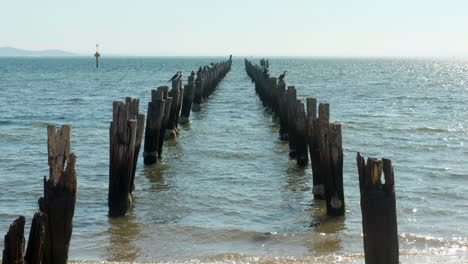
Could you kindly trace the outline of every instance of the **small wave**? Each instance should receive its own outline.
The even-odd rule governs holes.
[[[28,126],[37,127],[46,127],[51,123],[43,122],[32,122],[27,124]]]
[[[78,102],[83,101],[85,100],[81,98],[80,98],[71,98],[64,101]]]
[[[419,246],[442,247],[467,247],[468,249],[468,241],[465,241],[462,239],[446,240],[446,239],[429,236],[418,235],[405,233],[400,233],[402,234],[399,234],[400,241],[403,241],[404,244],[411,245]]]
[[[7,120],[0,120],[0,125],[7,125],[14,124],[14,122]]]
[[[454,132],[449,129],[445,129],[429,127],[417,127],[419,128],[415,128],[415,130],[420,131],[437,132]]]

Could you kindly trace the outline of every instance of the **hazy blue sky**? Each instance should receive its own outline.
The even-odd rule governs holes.
[[[76,52],[93,52],[96,43],[100,43],[102,53],[117,53],[141,55],[251,55],[357,56],[468,56],[468,0],[267,0],[233,0],[229,1],[215,0],[136,0],[132,1],[106,0],[80,0],[76,1],[56,0],[2,0],[0,6],[0,46],[12,46],[25,49],[60,49]]]

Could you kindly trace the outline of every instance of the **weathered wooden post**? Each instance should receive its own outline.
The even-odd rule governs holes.
[[[168,119],[165,133],[165,137],[166,139],[173,138],[177,136],[176,129],[178,116],[177,118],[177,112],[179,101],[181,95],[179,85],[182,83],[178,80],[173,80],[172,83],[172,88],[169,92],[169,96],[172,97],[172,102],[170,111]]]
[[[327,214],[330,216],[341,216],[345,214],[345,206],[343,184],[343,156],[342,143],[341,124],[334,124],[330,123],[329,126],[328,131],[330,158],[330,164],[329,173],[325,178],[325,193],[327,208]]]
[[[158,90],[162,91],[163,97],[165,101],[163,118],[162,122],[158,148],[158,157],[161,158],[162,156],[162,150],[165,138],[166,127],[167,127],[169,120],[172,107],[173,98],[168,96],[168,93],[169,87],[165,86],[160,86],[162,87],[158,87]]]
[[[390,160],[386,159],[378,160],[374,158],[368,158],[366,163],[363,157],[357,152],[357,164],[359,176],[361,199],[362,222],[364,238],[365,264],[372,264],[376,263],[383,264],[395,264],[399,263],[399,253],[395,194],[394,187],[394,174],[392,165]],[[381,179],[382,169],[384,173],[385,183],[382,184]]]
[[[110,217],[125,215],[129,208],[132,202],[131,195],[132,183],[134,168],[134,159],[137,134],[138,120],[128,118],[134,113],[138,111],[138,100],[127,98],[126,103],[115,101],[113,103],[113,120],[110,126],[110,159],[109,182],[109,195],[108,199],[109,213]]]
[[[137,126],[135,142],[135,149],[133,159],[133,165],[131,177],[131,181],[130,179],[131,184],[130,193],[134,192],[135,187],[134,182],[136,172],[136,168],[138,161],[139,153],[141,146],[141,144],[143,137],[145,121],[145,115],[139,113],[139,99],[132,100],[130,97],[127,97],[126,100],[128,104],[136,104],[136,106],[132,106],[128,109],[130,109],[128,118],[131,119],[137,120]]]
[[[175,122],[174,126],[175,126],[176,135],[180,135],[180,131],[178,127],[179,122],[180,114],[182,107],[184,95],[184,86],[182,83],[182,79],[180,79],[179,82],[179,95],[178,102],[175,115]]]
[[[161,135],[161,130],[164,113],[165,100],[163,98],[163,90],[152,90],[151,98],[152,96],[151,102],[148,103],[147,118],[145,137],[144,151],[143,155],[144,159],[144,163],[148,165],[153,164],[157,162],[158,154],[158,148],[159,142]]]
[[[48,125],[48,149],[49,179],[44,178],[44,196],[42,208],[47,217],[47,231],[45,235],[42,263],[65,264],[68,258],[69,245],[72,233],[74,212],[76,200],[77,180],[75,171],[76,155],[70,152],[71,130],[71,125],[63,125],[61,129],[57,131],[54,125]]]
[[[287,101],[288,96],[286,88],[285,90],[286,85],[284,81],[280,80],[278,83],[279,95],[279,100],[280,122],[280,130],[279,128],[280,139],[284,141],[289,139],[288,138],[288,104],[287,106],[288,100]]]
[[[47,219],[47,215],[43,212],[36,212],[34,215],[31,226],[27,247],[26,253],[24,259],[26,264],[40,264],[42,259],[44,242],[46,231]]]
[[[204,74],[202,69],[201,66],[197,73],[197,76],[195,82],[195,89],[193,103],[192,107],[192,111],[200,111],[201,107],[201,105],[203,102],[203,89],[205,81],[204,78]]]
[[[193,70],[192,73],[188,78],[188,84],[189,85],[185,86],[183,99],[183,103],[181,111],[180,123],[184,124],[189,122],[189,119],[193,101],[194,100],[195,86],[195,74]]]
[[[325,196],[324,181],[322,176],[320,173],[320,152],[318,139],[319,133],[319,122],[317,118],[317,100],[314,98],[306,98],[307,106],[307,120],[308,140],[310,157],[313,177],[313,190],[314,198],[317,199],[325,200]]]
[[[295,124],[296,114],[296,99],[297,101],[296,94],[296,90],[294,86],[289,86],[287,95],[288,95],[287,101],[288,109],[288,130],[289,150],[289,154],[290,158],[296,158],[296,134],[296,128]]]
[[[296,142],[295,140],[296,148],[296,161],[299,166],[304,166],[308,164],[308,158],[307,125],[306,116],[305,112],[304,105],[300,100],[296,100],[296,117],[295,121],[296,133]]]
[[[24,256],[23,258],[25,245],[24,232],[25,218],[24,216],[20,216],[10,225],[9,230],[5,236],[4,241],[4,247],[2,261],[3,264],[24,264]]]

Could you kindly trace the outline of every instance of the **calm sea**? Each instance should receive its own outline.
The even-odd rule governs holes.
[[[145,115],[151,89],[167,84],[167,80],[177,71],[183,71],[186,77],[191,70],[224,58],[102,58],[99,69],[95,69],[93,58],[0,58],[0,235],[5,234],[10,224],[18,214],[27,216],[27,234],[32,216],[37,209],[36,202],[42,193],[42,178],[48,174],[46,125],[73,124],[72,149],[77,154],[78,196],[69,259],[90,264],[96,261],[203,263],[363,263],[362,231],[357,169],[355,159],[357,150],[366,156],[385,157],[393,161],[395,172],[399,237],[402,263],[446,261],[461,262],[468,260],[468,60],[444,59],[270,59],[271,73],[276,76],[287,69],[286,83],[297,87],[299,98],[314,97],[331,105],[331,121],[343,123],[344,181],[347,209],[345,218],[324,220],[324,203],[313,200],[311,191],[312,179],[310,166],[302,169],[288,159],[288,145],[278,139],[278,127],[262,106],[244,69],[243,58],[235,58],[231,71],[199,112],[191,113],[191,124],[181,127],[181,137],[165,143],[163,161],[153,166],[144,166],[141,157],[137,169],[134,205],[127,217],[109,220],[107,213],[109,123],[112,117],[112,100],[123,100],[127,96],[140,98],[140,109]]]

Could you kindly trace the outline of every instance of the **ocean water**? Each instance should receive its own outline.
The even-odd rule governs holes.
[[[331,121],[342,123],[344,155],[344,185],[347,208],[345,217],[326,220],[323,202],[313,200],[311,167],[299,168],[288,157],[288,146],[278,138],[278,126],[261,104],[245,71],[242,58],[235,58],[230,72],[199,112],[191,113],[191,124],[181,126],[181,137],[165,143],[163,158],[157,165],[144,166],[141,156],[137,167],[134,205],[126,217],[114,219],[107,218],[109,126],[112,116],[112,102],[129,96],[139,98],[141,112],[146,113],[150,90],[164,84],[177,71],[183,71],[186,77],[192,69],[226,58],[101,58],[100,69],[95,69],[93,58],[0,58],[0,234],[5,234],[10,223],[19,215],[27,216],[26,233],[42,192],[42,178],[48,174],[47,155],[47,124],[73,124],[72,150],[77,156],[78,194],[69,259],[81,263],[114,262],[149,263],[363,263],[362,230],[357,169],[355,160],[357,151],[366,156],[392,159],[395,172],[399,237],[402,263],[468,262],[468,60],[446,59],[378,59],[270,58],[272,76],[287,70],[286,85],[295,85],[300,98],[315,97],[321,102],[329,102]]]

